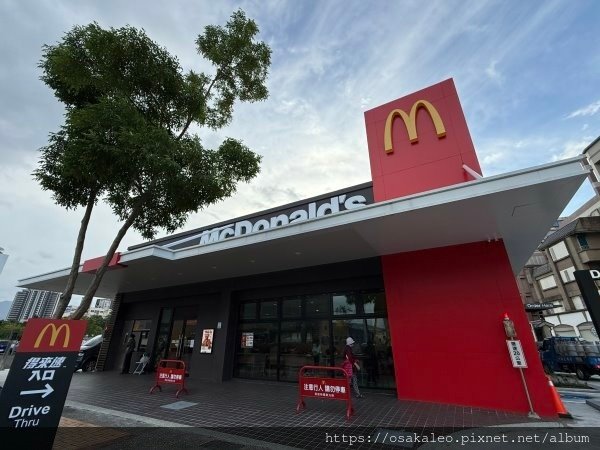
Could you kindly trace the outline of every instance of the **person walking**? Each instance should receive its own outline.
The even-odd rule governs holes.
[[[342,364],[342,368],[346,371],[347,376],[349,380],[349,384],[351,384],[355,394],[356,398],[361,398],[363,397],[359,390],[357,377],[356,375],[357,371],[360,371],[360,367],[356,358],[353,352],[352,347],[355,342],[351,336],[346,339],[346,345],[344,349],[343,355],[344,361]]]
[[[129,370],[131,362],[132,354],[135,349],[136,345],[135,335],[132,333],[130,333],[129,338],[126,344],[126,351],[123,363],[121,374],[129,374]]]

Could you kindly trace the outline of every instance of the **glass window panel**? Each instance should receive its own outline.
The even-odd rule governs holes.
[[[306,296],[305,301],[305,309],[307,317],[328,317],[330,314],[330,296],[327,294],[323,294],[319,295],[312,295]]]
[[[586,322],[578,325],[579,332],[582,339],[592,342],[598,341],[598,335],[594,327],[592,322]]]
[[[313,360],[311,364],[324,366],[328,366],[332,365],[331,358],[333,352],[330,341],[330,320],[320,320],[318,321],[309,321],[305,322],[307,327],[306,342],[311,345],[311,352]]]
[[[237,347],[236,360],[234,368],[234,375],[239,377],[275,380],[277,376],[277,323],[244,323],[239,326],[237,337]]]
[[[569,254],[568,250],[564,241],[562,241],[558,243],[549,248],[550,253],[553,260],[554,261],[556,261],[566,257],[570,255]]]
[[[581,309],[585,309],[585,306],[580,296],[573,296],[575,297],[571,297],[571,299],[574,305],[574,307],[576,310]]]
[[[151,326],[152,321],[150,320],[135,320],[134,323],[132,331],[136,332],[137,331],[149,330]]]
[[[166,358],[169,345],[169,334],[171,325],[171,321],[173,313],[173,308],[164,308],[162,311],[158,330],[157,332],[156,343],[154,347],[153,360],[155,366],[157,365],[160,359]]]
[[[581,250],[585,250],[589,249],[589,247],[586,236],[582,234],[578,234],[577,236],[577,240],[579,244],[579,246]]]
[[[383,388],[395,388],[395,381],[394,368],[391,344],[391,340],[389,334],[388,322],[386,318],[374,318],[366,320],[368,336],[367,344],[364,350],[364,377],[362,381],[368,386]]]
[[[121,340],[121,345],[122,349],[125,349],[130,335],[133,330],[134,321],[132,320],[128,320],[124,322],[123,330]]]
[[[268,301],[262,301],[260,304],[260,319],[277,319],[277,300],[270,300]]]
[[[246,303],[242,303],[241,306],[241,310],[240,315],[241,319],[256,319],[257,307],[256,309],[257,304],[254,302],[248,302]]]
[[[367,342],[367,332],[364,319],[341,319],[332,321],[333,333],[333,344],[335,351],[335,366],[341,366],[343,353],[347,338],[352,337],[355,342],[353,349],[354,354],[360,360]]]
[[[552,275],[545,277],[538,280],[540,285],[542,288],[542,290],[545,290],[553,288],[557,286],[556,281],[556,280],[553,275]]]
[[[554,327],[554,331],[556,336],[569,337],[578,337],[577,333],[575,331],[574,327],[569,325],[562,324]]]
[[[330,361],[327,354],[330,354],[329,335],[329,320],[323,320],[321,321],[286,321],[281,323],[280,343],[280,360],[279,381],[297,381],[300,368],[307,365],[329,365]]]
[[[302,312],[301,308],[302,300],[299,296],[294,298],[287,298],[282,300],[282,318],[296,318],[300,317]]]
[[[568,268],[560,271],[560,274],[562,279],[564,283],[567,283],[575,280],[574,275],[575,269],[576,268],[572,266]]]
[[[351,336],[355,342],[353,350],[362,368],[358,375],[359,383],[363,386],[383,388],[395,388],[394,371],[387,320],[383,317],[386,313],[385,293],[380,289],[343,293],[293,296],[275,300],[271,299],[241,304],[240,317],[247,320],[266,319],[258,323],[241,322],[238,326],[234,376],[241,377],[297,382],[299,369],[304,365],[340,366],[347,336]],[[358,319],[344,316],[364,313],[372,317],[367,319]]]
[[[333,315],[349,315],[356,314],[357,306],[357,301],[358,299],[356,295],[348,294],[335,294],[332,296],[333,302]]]
[[[136,340],[138,343],[137,347],[137,351],[144,352],[147,350],[148,338],[149,331],[145,330],[147,331],[140,331],[139,334],[139,339]]]
[[[387,314],[385,294],[382,290],[377,292],[365,293],[361,294],[364,311],[367,314]]]

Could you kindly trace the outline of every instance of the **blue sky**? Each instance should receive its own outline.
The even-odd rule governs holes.
[[[269,43],[273,51],[269,82],[270,98],[263,103],[237,105],[233,124],[218,133],[196,130],[207,144],[216,146],[226,136],[239,138],[263,156],[262,174],[229,200],[190,217],[186,230],[370,180],[363,111],[450,77],[454,78],[484,175],[507,172],[580,154],[600,133],[600,36],[597,30],[600,3],[596,1],[349,1],[257,1],[253,2],[213,1],[43,1],[29,2],[0,0],[0,188],[0,245],[11,255],[0,278],[0,300],[13,300],[17,279],[69,266],[82,211],[67,212],[53,204],[49,194],[39,190],[30,175],[36,165],[37,149],[45,144],[48,133],[57,129],[62,119],[62,108],[39,78],[38,64],[42,45],[55,42],[74,25],[97,21],[102,27],[130,25],[144,28],[149,36],[178,56],[184,69],[211,71],[195,52],[194,40],[207,24],[224,24],[234,10],[240,7],[259,24],[262,39]],[[84,259],[104,254],[119,225],[106,208],[100,206],[92,218]],[[569,212],[593,195],[587,182],[568,207]],[[143,240],[130,230],[119,249]]]

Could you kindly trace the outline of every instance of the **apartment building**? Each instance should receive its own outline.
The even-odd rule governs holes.
[[[27,289],[17,292],[7,316],[7,320],[23,322],[32,317],[51,317],[56,307],[60,294],[61,293],[42,290],[32,290]]]

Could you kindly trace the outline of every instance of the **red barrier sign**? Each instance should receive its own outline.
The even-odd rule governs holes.
[[[189,393],[185,387],[185,363],[180,360],[161,360],[156,369],[155,385],[151,388],[150,393],[151,395],[157,387],[159,391],[162,391],[161,384],[172,384],[181,385],[180,389],[176,393],[176,398],[179,398],[179,394],[182,392]]]
[[[299,397],[296,409],[297,413],[306,408],[304,397],[312,397],[324,399],[347,401],[346,416],[347,421],[354,414],[354,410],[352,406],[349,381],[345,370],[339,367],[319,366],[303,366],[299,372]],[[312,375],[305,375],[306,371],[321,371],[337,372],[341,374],[342,378],[322,377]]]

